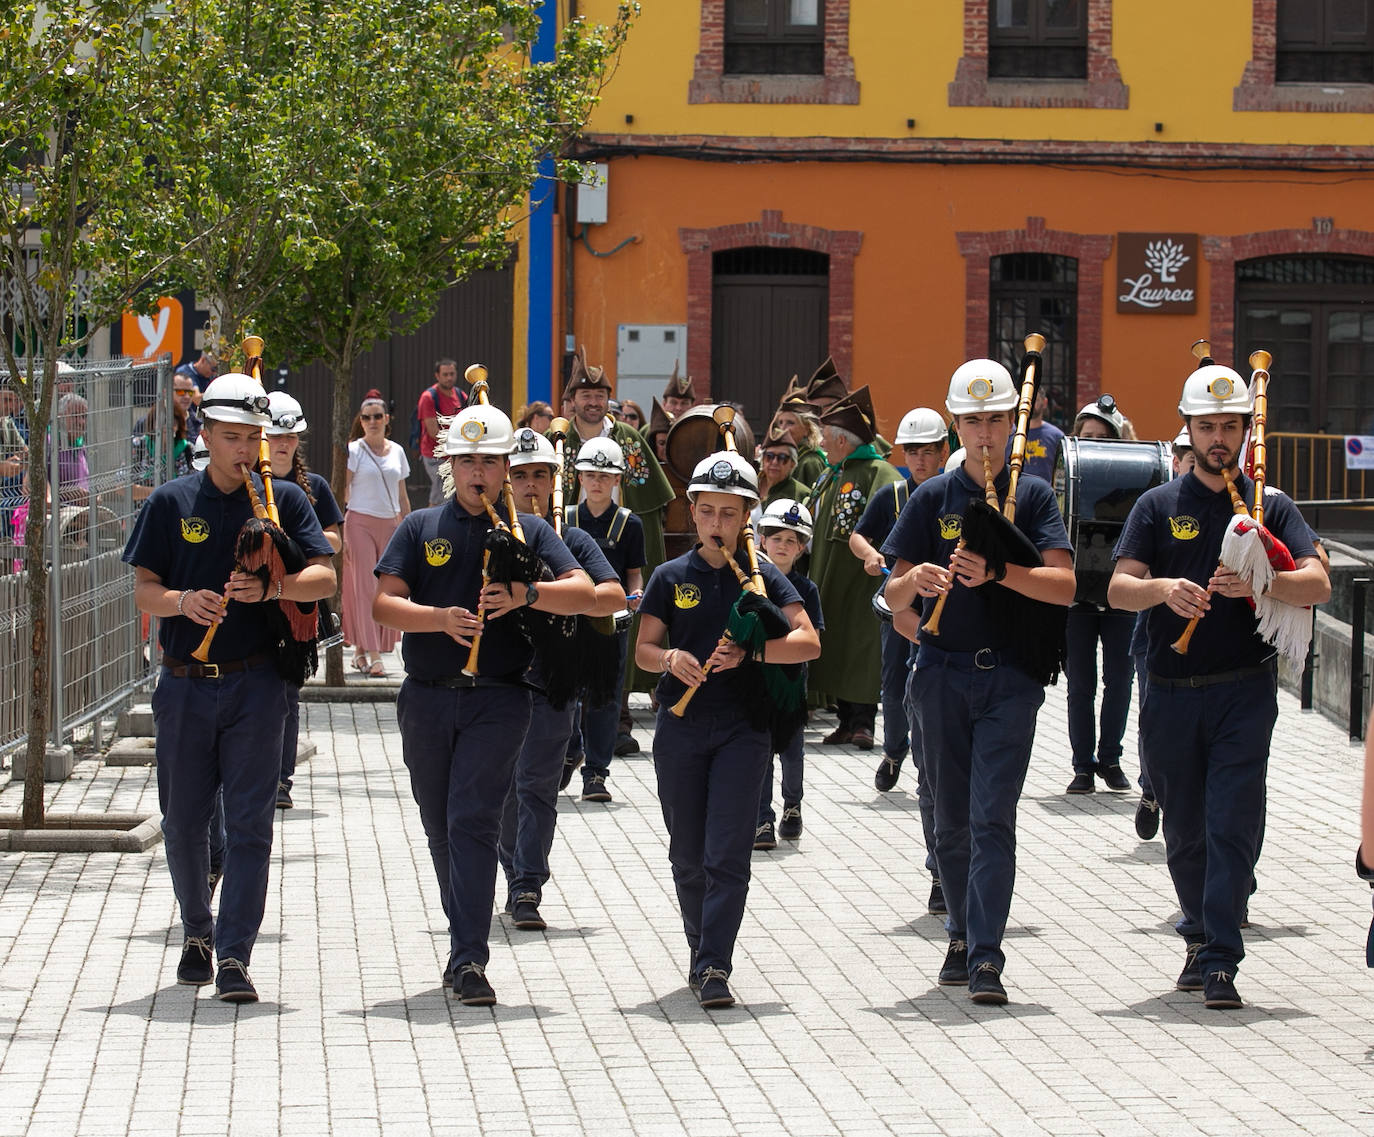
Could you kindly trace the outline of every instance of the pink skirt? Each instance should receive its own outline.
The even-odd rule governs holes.
[[[401,638],[401,632],[379,625],[372,617],[372,605],[378,588],[374,570],[391,536],[399,526],[399,518],[383,519],[349,510],[345,513],[343,559],[343,631],[345,639],[358,651],[384,653],[392,651]]]

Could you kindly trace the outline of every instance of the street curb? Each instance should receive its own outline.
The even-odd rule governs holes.
[[[134,853],[144,852],[163,838],[158,816],[131,813],[81,814],[52,813],[45,816],[45,827],[41,829],[22,829],[22,814],[0,814],[0,851],[51,852],[101,852]]]
[[[394,702],[400,689],[399,683],[383,683],[375,686],[361,687],[352,686],[332,687],[308,684],[300,689],[300,701],[305,702],[316,703],[331,702],[343,703],[356,702],[370,703],[377,702]]]

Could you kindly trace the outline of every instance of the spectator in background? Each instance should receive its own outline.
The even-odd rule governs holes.
[[[196,401],[197,389],[195,382],[185,375],[173,374],[173,401],[177,409],[178,419],[184,423],[184,433],[187,444],[194,444],[202,428],[202,421],[197,411]]]
[[[0,385],[0,537],[9,537],[11,530],[11,514],[22,498],[22,488],[28,450],[28,434],[21,401],[15,391],[7,385]]]
[[[1023,472],[1034,474],[1052,484],[1054,469],[1066,434],[1052,423],[1046,422],[1044,417],[1049,407],[1049,400],[1045,389],[1040,387],[1028,424],[1025,446]],[[1010,460],[1010,440],[1005,459]]]
[[[393,651],[401,633],[381,626],[371,616],[376,587],[374,569],[395,530],[410,509],[405,481],[411,470],[404,448],[388,438],[390,417],[378,391],[371,390],[363,400],[350,436],[345,494],[343,612],[344,637],[354,650],[353,668],[376,678],[387,675],[381,654]]]
[[[642,409],[636,402],[627,399],[621,401],[621,410],[618,418],[638,431],[642,432],[647,423],[647,419]]]
[[[555,416],[551,405],[543,401],[537,400],[527,404],[520,410],[516,424],[517,428],[527,427],[541,434],[546,431]]]
[[[440,471],[445,459],[437,453],[435,443],[440,429],[439,418],[455,416],[467,403],[467,393],[456,389],[458,376],[457,364],[452,358],[442,358],[436,361],[434,369],[434,383],[421,394],[417,404],[416,414],[419,424],[419,442],[421,458],[430,480],[429,506],[442,505],[445,499]],[[370,586],[372,579],[370,565],[367,579]]]
[[[188,437],[188,416],[182,400],[174,397],[172,433],[170,449],[171,461],[168,466],[159,455],[160,432],[157,423],[157,403],[151,406],[143,420],[142,450],[144,459],[142,475],[134,489],[135,499],[147,498],[155,484],[181,476],[192,471],[192,442]],[[164,465],[159,479],[154,474],[160,464]]]
[[[85,448],[85,434],[87,425],[88,403],[82,396],[72,393],[61,395],[58,404],[58,460],[60,497],[63,502],[84,502],[90,489],[89,468]]]
[[[202,351],[199,357],[193,362],[184,363],[174,370],[174,380],[178,377],[189,379],[192,385],[191,389],[198,392],[205,385],[216,377],[218,372],[218,361],[216,355],[209,351]]]

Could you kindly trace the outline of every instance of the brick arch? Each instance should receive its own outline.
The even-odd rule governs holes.
[[[1074,257],[1078,263],[1077,303],[1076,388],[1075,406],[1097,392],[1101,385],[1104,266],[1112,247],[1112,236],[1048,230],[1043,217],[1028,217],[1025,229],[1019,230],[956,233],[959,249],[966,262],[966,318],[965,347],[966,359],[986,355],[989,341],[989,317],[990,259],[1001,254],[1033,252]]]
[[[1276,256],[1340,254],[1374,258],[1374,232],[1355,230],[1334,230],[1328,233],[1317,232],[1315,228],[1274,230],[1235,236],[1206,236],[1202,242],[1204,256],[1211,266],[1210,299],[1210,338],[1214,357],[1220,360],[1232,358],[1235,348],[1235,266],[1240,261]]]
[[[829,305],[828,334],[829,350],[841,374],[848,376],[852,368],[854,309],[854,260],[862,243],[863,232],[834,230],[783,222],[781,210],[763,210],[759,221],[708,228],[679,228],[680,241],[688,260],[687,309],[688,346],[687,371],[693,377],[694,393],[699,400],[710,400],[713,257],[714,252],[743,247],[799,248],[829,255]]]

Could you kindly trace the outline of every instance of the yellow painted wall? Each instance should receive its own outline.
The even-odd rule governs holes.
[[[1251,56],[1252,0],[1130,0],[1114,3],[1114,54],[1130,94],[1127,110],[949,107],[947,89],[964,48],[962,0],[854,0],[851,6],[850,47],[861,92],[859,105],[688,104],[687,90],[699,44],[700,3],[696,0],[645,0],[618,67],[588,128],[590,132],[635,135],[709,134],[899,138],[1017,138],[1127,141],[1276,143],[1370,145],[1374,140],[1372,117],[1365,114],[1233,112],[1233,93]],[[615,10],[614,0],[586,0],[578,10],[592,20],[608,20]]]

